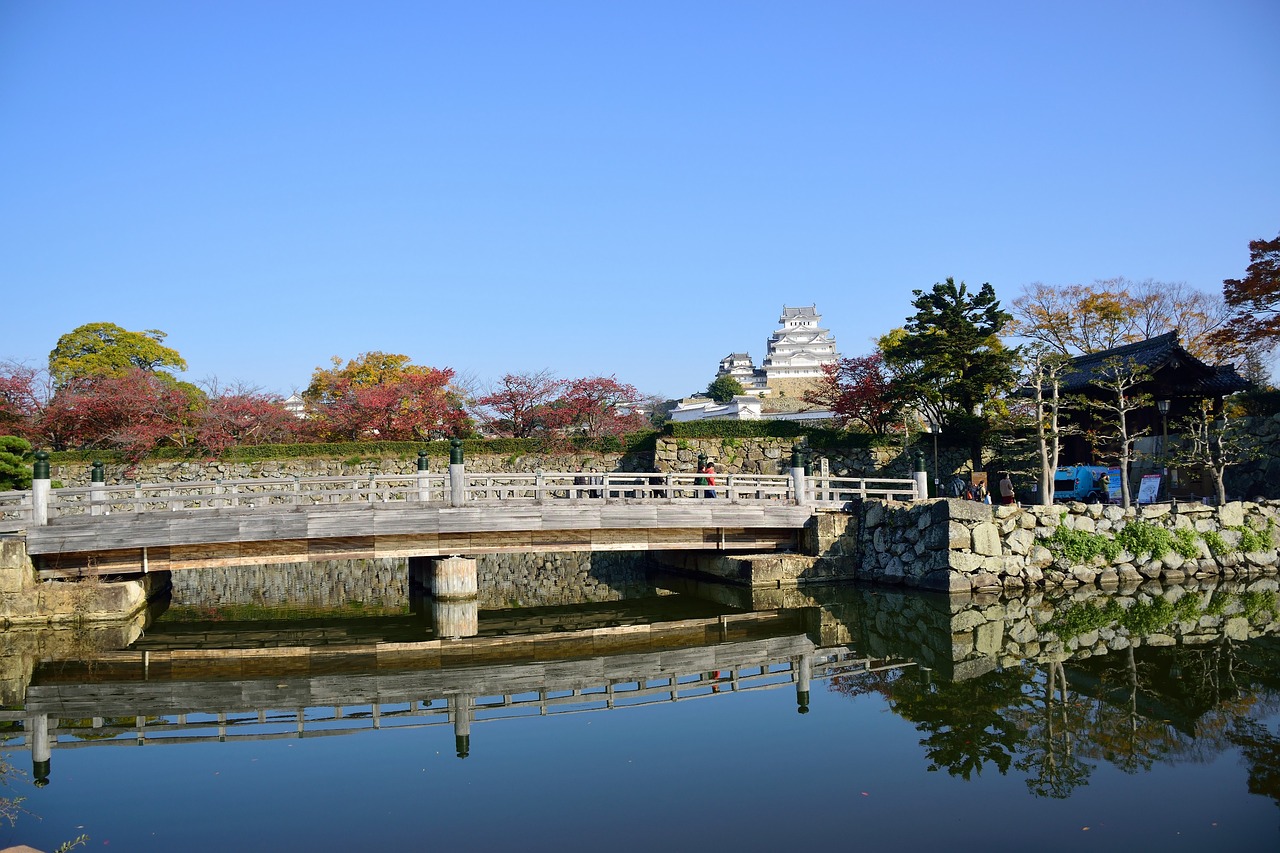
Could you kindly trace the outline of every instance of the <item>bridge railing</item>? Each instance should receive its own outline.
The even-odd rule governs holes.
[[[584,501],[656,501],[711,500],[730,503],[803,503],[840,509],[853,500],[872,498],[909,501],[917,498],[915,480],[883,478],[806,477],[804,498],[797,500],[792,479],[786,475],[716,474],[713,486],[701,474],[684,472],[625,473],[603,472],[467,473],[463,480],[464,502],[549,501],[564,499]],[[453,498],[449,476],[443,472],[400,475],[262,478],[59,488],[50,490],[49,518],[90,514],[137,513],[244,507],[309,506],[328,504],[414,502],[448,505]],[[26,491],[0,492],[0,533],[24,528],[32,518],[32,492]]]
[[[466,478],[466,500],[470,502],[513,500],[549,500],[562,499],[607,501],[636,500],[674,501],[703,499],[732,502],[759,501],[794,502],[790,477],[778,475],[715,475],[715,486],[707,483],[704,475],[683,472],[619,473],[548,472],[531,474],[517,473],[470,474]]]
[[[0,533],[11,532],[26,527],[32,516],[33,505],[31,491],[5,491],[0,493]]]
[[[853,500],[864,500],[868,498],[902,501],[912,501],[919,498],[915,479],[826,477],[809,477],[807,481],[811,490],[812,501],[814,505],[826,507],[841,507]]]

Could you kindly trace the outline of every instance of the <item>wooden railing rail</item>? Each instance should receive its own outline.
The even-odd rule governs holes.
[[[712,486],[700,474],[687,472],[624,473],[608,472],[465,473],[463,487],[464,501],[478,503],[567,499],[595,501],[653,501],[712,500],[731,503],[807,503],[822,507],[842,508],[851,501],[870,498],[910,501],[917,498],[915,480],[886,478],[806,477],[804,498],[798,502],[791,477],[783,475],[717,474]],[[418,502],[448,505],[452,497],[448,473],[314,477],[284,477],[60,488],[50,491],[49,518],[89,514],[164,512],[203,509],[356,503]],[[18,529],[33,516],[30,491],[0,492],[0,533]]]

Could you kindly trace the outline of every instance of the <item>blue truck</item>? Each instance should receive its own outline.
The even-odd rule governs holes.
[[[1110,495],[1109,468],[1104,466],[1077,465],[1058,467],[1055,473],[1053,499],[1057,501],[1080,501],[1088,503],[1099,503],[1108,502]]]

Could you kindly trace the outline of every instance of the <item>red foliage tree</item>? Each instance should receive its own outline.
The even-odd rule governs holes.
[[[449,390],[454,371],[448,369],[421,368],[419,372],[400,374],[372,384],[342,376],[334,377],[326,393],[326,401],[312,408],[315,429],[322,438],[341,440],[377,439],[382,440],[424,440],[457,434],[465,428],[467,418],[456,396]]]
[[[115,449],[123,451],[130,462],[137,462],[160,444],[185,444],[185,431],[190,421],[193,405],[191,393],[167,377],[136,368],[117,376],[90,376],[71,379],[60,387],[45,409],[41,422],[42,430],[56,448]]]
[[[254,389],[240,388],[221,390],[215,388],[203,406],[193,416],[196,443],[216,456],[232,446],[283,443],[295,441],[303,430],[303,422],[286,409],[279,398]]]
[[[824,375],[816,387],[805,395],[806,401],[830,410],[839,425],[857,424],[867,430],[877,434],[886,434],[900,420],[901,404],[893,399],[893,382],[885,368],[882,356],[877,353],[868,356],[843,358],[836,363],[822,366]]]
[[[35,442],[41,438],[40,421],[48,395],[47,373],[15,362],[0,363],[0,435],[13,435]]]
[[[486,411],[486,419],[491,429],[505,435],[517,438],[526,438],[563,424],[563,417],[551,409],[551,404],[559,398],[566,387],[566,382],[555,378],[548,370],[530,374],[508,374],[486,395],[477,399],[476,404]]]
[[[634,386],[618,382],[613,376],[603,377],[598,376],[571,380],[565,384],[563,395],[550,406],[555,414],[555,427],[576,431],[590,438],[621,435],[644,428],[648,424],[643,415],[626,410],[625,405],[638,400],[638,393]]]
[[[1216,337],[1226,343],[1240,342],[1246,345],[1261,343],[1269,347],[1280,343],[1280,234],[1271,241],[1259,239],[1249,243],[1251,261],[1243,278],[1238,280],[1224,280],[1223,299],[1234,312],[1226,326]]]

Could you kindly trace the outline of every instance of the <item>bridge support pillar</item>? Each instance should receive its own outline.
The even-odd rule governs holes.
[[[422,602],[429,608],[436,635],[442,638],[460,638],[478,635],[478,583],[477,560],[473,558],[454,556],[446,558],[413,557],[409,559],[410,589],[421,588],[430,594],[430,602]]]

